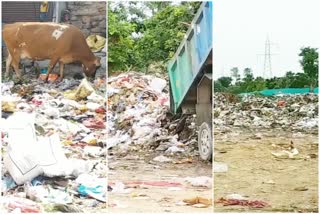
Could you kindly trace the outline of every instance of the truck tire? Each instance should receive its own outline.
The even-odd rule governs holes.
[[[202,160],[208,160],[208,161],[212,160],[213,145],[212,136],[212,131],[211,124],[209,124],[205,122],[203,122],[200,127],[199,129],[198,136],[198,147],[200,156]]]

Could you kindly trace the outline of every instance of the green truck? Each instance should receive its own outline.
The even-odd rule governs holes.
[[[190,27],[172,59],[168,64],[167,69],[169,74],[170,86],[170,108],[173,113],[196,114],[197,118],[197,125],[199,126],[198,137],[198,144],[200,157],[204,160],[211,160],[213,147],[212,136],[212,52],[212,15],[213,7],[212,2],[203,2],[193,20]]]

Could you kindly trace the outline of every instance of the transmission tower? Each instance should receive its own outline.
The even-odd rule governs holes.
[[[269,37],[268,35],[265,43],[265,47],[264,62],[264,67],[263,76],[265,79],[267,74],[270,79],[272,76],[272,72],[271,55],[270,46],[271,46],[269,38]]]

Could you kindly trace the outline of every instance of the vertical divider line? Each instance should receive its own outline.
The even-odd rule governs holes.
[[[214,195],[214,176],[215,178],[214,169],[214,161],[215,143],[214,126],[214,104],[214,71],[213,67],[214,59],[213,60],[214,52],[214,47],[213,43],[214,39],[213,34],[214,36],[214,29],[212,25],[211,37],[212,36],[211,42],[212,50],[212,89],[212,105],[211,109],[212,119],[212,141],[213,146],[212,147],[212,212],[214,213],[215,200]],[[212,22],[211,22],[213,26],[214,20],[214,1],[212,0],[212,17],[211,15]]]
[[[2,117],[2,75],[3,71],[2,66],[2,26],[3,28],[2,19],[2,1],[0,1],[1,14],[0,17],[1,31],[0,36],[1,46],[0,53],[1,59],[1,63],[0,74],[1,72],[0,79],[0,121]],[[1,122],[0,123],[0,132],[1,136],[0,143],[0,151],[2,151],[2,134],[3,126]],[[0,197],[1,199],[2,189],[2,185],[0,185]],[[0,164],[0,175],[2,171],[2,164]],[[2,158],[1,156],[0,160]]]
[[[107,171],[106,174],[106,184],[107,182],[106,189],[106,194],[107,198],[106,203],[106,207],[107,213],[109,213],[108,208],[108,199],[109,201],[108,192],[108,187],[109,181],[108,177],[109,173],[108,154],[108,148],[107,144],[108,136],[108,98],[107,94],[108,86],[107,88],[108,82],[108,0],[105,1],[106,9],[106,41],[105,45],[106,53],[106,59],[105,57],[106,63],[106,71],[105,90],[106,107],[106,111],[105,115],[106,119],[105,118],[106,126],[106,133],[105,137],[106,147],[106,166]]]

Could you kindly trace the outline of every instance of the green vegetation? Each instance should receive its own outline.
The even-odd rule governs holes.
[[[269,79],[265,79],[261,77],[253,77],[253,71],[249,68],[245,68],[243,72],[243,79],[240,78],[239,70],[237,67],[233,67],[230,71],[230,77],[221,77],[214,82],[214,88],[215,92],[228,92],[237,94],[264,90],[265,89],[294,88],[305,88],[309,87],[311,92],[316,87],[318,87],[318,52],[316,48],[306,47],[302,47],[299,54],[301,66],[304,72],[302,73],[293,73],[292,71],[288,71],[285,76],[281,77],[274,77]],[[234,80],[234,84],[232,84],[232,80]]]
[[[108,8],[108,67],[109,72],[125,71],[133,68],[142,71],[147,71],[150,65],[156,63],[162,63],[166,62],[171,58],[178,47],[194,16],[201,3],[199,2],[183,2],[178,5],[173,5],[169,2],[131,2],[125,5],[119,2],[112,6],[109,3]],[[146,15],[145,11],[150,11],[151,17]]]

